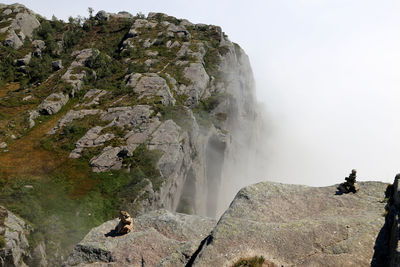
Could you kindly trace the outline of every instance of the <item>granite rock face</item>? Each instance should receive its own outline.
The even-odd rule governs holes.
[[[198,216],[173,213],[166,210],[158,210],[148,213],[134,219],[133,228],[130,233],[121,236],[115,235],[114,230],[118,223],[119,219],[116,219],[106,222],[98,227],[91,230],[83,240],[77,245],[72,253],[64,264],[64,266],[184,266],[188,261],[199,245],[202,239],[206,237],[215,224],[215,220],[208,218]]]
[[[35,13],[24,6],[20,4],[15,4],[4,7],[0,7],[0,11],[2,14],[2,25],[6,25],[2,28],[0,28],[0,33],[8,35],[3,42],[6,45],[16,49],[20,48],[23,44],[26,37],[31,38],[34,30],[40,26],[40,24]]]
[[[88,64],[91,60],[95,58],[99,55],[99,51],[96,49],[87,48],[89,49],[77,50],[71,53],[71,56],[76,58],[70,65],[67,70],[61,78],[65,82],[70,84],[73,88],[72,91],[72,95],[74,95],[76,91],[80,90],[83,84],[83,80],[87,74],[85,70],[79,70],[79,68]]]
[[[400,247],[399,249],[400,235],[400,190],[399,186],[400,174],[397,174],[392,185],[388,185],[385,193],[387,201],[387,204],[385,208],[387,213],[385,217],[385,223],[378,235],[377,240],[374,247],[375,252],[371,264],[372,267],[389,266],[391,267],[400,266]]]
[[[38,245],[31,253],[29,242],[28,244],[28,235],[33,229],[22,220],[11,212],[0,206],[0,240],[4,242],[0,248],[0,266],[13,266],[17,267],[22,266],[41,266],[47,266],[46,255],[42,245]]]
[[[127,13],[112,14],[102,11],[87,24],[76,23],[77,35],[69,36],[63,31],[72,27],[57,27],[54,43],[35,40],[21,51],[17,58],[20,65],[26,64],[25,48],[31,53],[31,66],[51,56],[52,69],[40,81],[14,93],[30,107],[23,116],[26,128],[45,129],[48,135],[41,137],[50,143],[71,158],[78,159],[91,167],[93,172],[107,172],[117,170],[133,173],[141,153],[150,153],[158,162],[145,164],[157,177],[151,180],[143,176],[133,197],[117,196],[131,214],[139,214],[162,208],[176,212],[183,212],[216,218],[220,194],[224,183],[230,183],[233,174],[249,177],[245,170],[251,158],[244,150],[251,150],[258,142],[253,130],[257,128],[257,106],[252,75],[248,59],[243,50],[228,40],[219,26],[195,24],[160,13],[133,16]],[[14,12],[3,9],[7,17]],[[130,199],[135,203],[125,203],[123,198]],[[25,92],[34,97],[30,99],[24,97]],[[47,115],[46,120],[37,119],[43,115]],[[231,170],[233,164],[241,171]],[[112,33],[119,38],[109,38]],[[238,134],[240,128],[245,138]],[[70,43],[67,37],[75,37]],[[7,149],[13,149],[11,141]],[[38,128],[45,123],[47,128]],[[43,38],[38,35],[33,38]]]
[[[369,266],[374,253],[374,244],[385,220],[382,214],[385,205],[383,201],[386,184],[379,182],[360,182],[360,191],[355,194],[338,194],[336,186],[322,187],[313,187],[265,182],[242,188],[217,223],[212,219],[191,215],[175,214],[165,210],[159,210],[145,214],[135,219],[133,232],[122,236],[115,236],[112,231],[118,223],[118,219],[107,222],[91,231],[76,247],[66,262],[68,266],[231,266],[241,259],[257,256],[264,257],[266,266]]]
[[[337,195],[336,186],[322,187],[310,187],[298,185],[291,185],[268,182],[264,182],[249,186],[239,191],[232,203],[222,216],[193,262],[193,266],[230,266],[239,259],[255,256],[263,256],[271,266],[369,266],[374,252],[374,244],[377,236],[384,222],[383,212],[385,204],[383,201],[386,184],[379,182],[360,182],[360,191],[355,194]]]
[[[50,95],[38,106],[38,109],[39,113],[46,115],[52,115],[56,113],[68,102],[69,98],[69,96],[62,93],[54,93]]]
[[[165,80],[154,73],[149,73],[144,75],[136,73],[129,75],[127,86],[133,87],[133,91],[139,94],[139,99],[153,97],[157,96],[162,98],[161,103],[164,105],[174,105],[176,101],[173,97],[171,92]]]
[[[139,145],[145,145],[147,149],[162,152],[157,166],[163,181],[159,190],[153,194],[143,207],[143,211],[161,208],[176,211],[189,206],[192,213],[216,217],[218,208],[218,197],[222,183],[229,183],[230,177],[238,170],[230,171],[233,164],[243,171],[252,158],[242,150],[248,151],[257,146],[257,137],[254,132],[258,123],[253,77],[248,59],[244,51],[227,39],[220,27],[209,25],[196,25],[184,20],[176,20],[164,14],[154,13],[145,18],[136,18],[121,43],[121,54],[127,51],[143,50],[143,59],[124,58],[125,63],[147,65],[145,71],[126,73],[123,79],[125,94],[113,102],[106,102],[117,92],[107,89],[88,89],[81,102],[68,111],[48,133],[55,134],[66,125],[89,116],[98,116],[98,125],[91,125],[85,134],[75,143],[75,147],[70,153],[70,158],[79,158],[86,149],[101,147],[88,163],[94,172],[104,172],[124,168],[123,159],[130,156]],[[37,110],[42,114],[56,114],[67,102],[69,97],[73,98],[81,88],[92,65],[101,52],[95,48],[88,48],[71,52],[72,63],[59,70],[62,82],[69,84],[72,89],[68,96],[60,92],[54,93],[44,100]],[[218,97],[217,104],[207,105],[206,120],[199,117],[196,111],[202,103],[213,102],[212,97]],[[170,108],[178,106],[180,112],[171,117],[163,118]],[[210,60],[210,51],[214,51],[212,56],[215,66],[210,69],[205,62]],[[237,133],[238,129],[245,132],[244,136],[249,137],[250,142]],[[30,121],[33,126],[37,113],[33,112]],[[201,35],[209,31],[210,37],[205,38]],[[107,13],[101,11],[98,15],[104,17]],[[248,173],[241,172],[243,177],[247,177]],[[100,57],[111,59],[107,54]],[[165,55],[171,56],[167,61]],[[156,49],[162,45],[161,51]],[[114,131],[120,132],[118,137]]]

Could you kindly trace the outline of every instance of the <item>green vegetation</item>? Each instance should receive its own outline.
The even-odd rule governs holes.
[[[107,123],[99,120],[97,115],[89,115],[81,119],[77,119],[71,122],[66,125],[59,131],[53,135],[47,136],[41,140],[42,147],[48,150],[60,153],[61,152],[68,152],[72,151],[75,147],[75,143],[90,129],[95,126],[101,126]]]
[[[134,216],[138,210],[132,210],[132,203],[139,197],[142,189],[148,183],[146,179],[150,180],[155,191],[161,186],[160,172],[156,169],[156,164],[160,156],[160,152],[148,150],[145,145],[141,145],[135,151],[131,157],[125,157],[124,164],[130,165],[130,171],[122,170],[103,173],[93,173],[84,159],[75,160],[71,159],[48,174],[37,179],[35,176],[15,178],[11,180],[1,180],[0,195],[3,205],[29,222],[35,230],[30,236],[31,245],[46,240],[46,244],[50,244],[50,251],[59,247],[68,251],[92,228],[110,219],[117,217],[119,209],[128,209]],[[57,244],[52,249],[51,244]]]
[[[182,197],[180,200],[179,204],[176,211],[177,212],[192,215],[190,214],[194,214],[193,208],[193,204],[191,202],[191,198],[187,197]]]
[[[229,94],[224,94],[216,93],[218,94],[213,94],[209,97],[205,99],[200,101],[199,105],[192,110],[200,126],[204,128],[209,128],[212,123],[215,127],[220,128],[222,127],[222,123],[226,120],[228,114],[222,113],[217,113],[214,117],[211,113],[221,102],[229,97]]]
[[[0,207],[0,227],[4,227],[4,222],[7,215],[8,215],[6,210]],[[6,245],[5,239],[4,238],[5,230],[2,230],[0,233],[0,249],[4,248]]]
[[[179,126],[183,129],[188,131],[192,130],[192,126],[193,122],[188,112],[184,106],[171,106],[173,105],[165,106],[159,105],[157,110],[156,111],[160,112],[161,116],[161,120],[163,121],[171,119],[172,120]]]
[[[4,238],[5,237],[0,235],[0,249],[4,248],[6,246],[6,242]]]
[[[255,257],[247,258],[243,258],[237,261],[233,266],[234,267],[262,267],[265,261],[264,257],[260,256],[253,256]]]
[[[385,199],[382,201],[388,203],[385,205],[385,209],[382,215],[384,218],[389,213],[390,209],[394,202],[394,188],[393,184],[388,184],[385,191]]]
[[[41,39],[47,47],[41,51],[41,57],[34,56],[24,70],[14,64],[14,60],[22,58],[36,49],[28,38],[18,51],[0,44],[0,138],[8,142],[10,151],[0,155],[0,203],[29,222],[35,230],[29,237],[32,248],[37,242],[45,241],[48,255],[52,256],[61,248],[64,253],[70,250],[91,228],[117,216],[119,209],[126,209],[135,215],[139,208],[140,201],[149,197],[143,190],[150,182],[155,191],[159,190],[163,181],[156,165],[161,156],[161,152],[147,149],[146,143],[138,146],[131,156],[123,155],[123,170],[100,173],[93,173],[89,164],[90,159],[99,154],[106,145],[123,146],[125,130],[117,127],[105,128],[104,132],[112,133],[117,137],[102,146],[84,149],[81,159],[71,159],[67,157],[77,142],[91,127],[107,125],[96,116],[87,116],[69,123],[54,135],[46,135],[60,117],[79,103],[84,103],[83,96],[89,90],[95,88],[109,91],[100,100],[96,108],[103,109],[115,106],[129,106],[139,104],[151,105],[156,114],[160,111],[162,121],[172,119],[184,130],[192,130],[192,118],[184,104],[188,96],[171,90],[177,102],[176,106],[163,106],[160,102],[161,97],[154,97],[139,99],[132,89],[125,86],[125,75],[132,73],[156,72],[166,80],[171,89],[175,86],[189,85],[191,81],[184,77],[183,70],[187,65],[173,64],[177,60],[193,62],[194,58],[188,55],[176,57],[180,47],[166,48],[166,42],[186,42],[188,38],[167,37],[165,27],[159,23],[153,28],[139,28],[140,38],[133,38],[134,48],[125,47],[123,42],[134,21],[144,15],[139,14],[131,20],[112,17],[108,20],[97,20],[91,14],[89,18],[70,18],[66,23],[54,17],[50,20],[40,19],[41,25],[34,33],[32,40]],[[74,72],[86,71],[83,88],[55,115],[38,117],[35,128],[28,129],[28,111],[34,109],[45,97],[54,92],[71,93],[72,86],[60,79],[74,58],[70,53],[86,48],[99,49],[99,54],[89,59],[83,67],[77,67]],[[220,47],[221,31],[219,27],[209,26],[199,28],[187,26],[192,36],[190,50],[199,52],[198,42],[204,43],[207,52],[204,60],[207,73],[218,79],[220,73],[217,67],[221,55],[228,52],[226,48]],[[200,102],[193,111],[200,125],[207,128],[213,124],[220,128],[227,117],[225,113],[210,114],[227,95],[215,94]],[[181,20],[157,14],[155,20],[179,24]],[[57,71],[52,70],[51,62],[62,59],[64,68]],[[189,204],[183,198],[180,209],[190,214]],[[154,44],[149,48],[143,48],[143,42],[148,39]],[[166,74],[170,75],[177,81],[177,85],[172,85]],[[21,135],[20,140],[11,140],[11,134]],[[151,65],[144,63],[148,58],[155,59]],[[33,97],[27,101],[22,99],[28,95]],[[0,248],[4,241],[0,232]],[[12,144],[21,140],[17,147]],[[28,156],[31,160],[20,160]],[[29,170],[19,172],[19,168]]]

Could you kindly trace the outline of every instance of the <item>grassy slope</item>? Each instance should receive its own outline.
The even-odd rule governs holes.
[[[122,41],[134,20],[112,19],[108,22],[97,23],[93,20],[87,20],[82,28],[75,23],[62,23],[58,21],[41,21],[42,27],[36,31],[36,37],[45,40],[47,47],[41,60],[33,62],[29,67],[26,75],[18,71],[12,63],[15,59],[23,57],[26,53],[34,51],[32,46],[28,41],[19,51],[14,51],[0,45],[0,55],[4,60],[0,61],[0,139],[8,142],[8,152],[0,154],[0,203],[19,215],[33,225],[35,232],[29,236],[33,248],[35,243],[45,241],[48,255],[52,255],[60,249],[62,254],[69,250],[93,227],[115,216],[120,208],[135,201],[141,189],[146,186],[145,178],[150,179],[156,189],[160,186],[159,173],[155,167],[160,155],[154,151],[148,151],[145,146],[140,146],[132,157],[128,158],[125,163],[131,165],[130,174],[123,170],[97,174],[92,172],[87,162],[95,152],[102,148],[94,148],[86,151],[81,159],[70,159],[68,155],[73,145],[93,124],[93,120],[76,120],[65,127],[73,131],[62,131],[53,136],[46,134],[64,114],[82,100],[83,93],[92,88],[100,88],[111,92],[101,102],[96,108],[104,109],[110,106],[113,101],[125,96],[117,105],[149,104],[162,114],[164,119],[173,119],[187,131],[190,126],[186,117],[180,114],[186,96],[174,94],[178,102],[176,107],[164,107],[158,103],[158,98],[138,101],[136,95],[124,87],[123,79],[126,74],[133,71],[142,72],[150,71],[142,64],[146,58],[144,49],[139,45],[135,51],[126,51],[124,56],[120,54]],[[36,122],[36,126],[28,131],[27,124],[28,110],[34,109],[46,96],[55,91],[68,92],[68,87],[59,80],[72,60],[70,55],[72,51],[86,48],[97,48],[101,53],[100,60],[95,61],[93,68],[97,74],[97,78],[87,77],[83,90],[54,116],[41,116]],[[218,63],[218,35],[214,29],[198,31],[193,27],[189,27],[193,38],[192,43],[202,41],[207,43],[208,49],[205,59],[207,72],[218,78],[218,72],[214,65]],[[170,62],[176,59],[177,47],[171,51],[165,49],[165,39],[149,49],[159,53],[159,63],[155,64],[152,71],[162,71],[161,76],[166,72],[172,74],[179,83],[188,84],[182,74],[182,67],[175,67],[171,64],[164,68]],[[210,106],[214,106],[219,96],[215,96],[209,100],[203,101],[199,107],[194,110],[205,126],[210,125],[209,120],[217,121],[209,116]],[[159,24],[155,29],[141,32],[141,38],[155,38],[162,28]],[[65,68],[54,73],[51,70],[51,60],[62,59]],[[54,53],[56,41],[63,41],[66,49],[62,54]],[[32,100],[21,101],[27,93],[33,96]],[[22,136],[15,141],[9,137],[14,133]],[[122,56],[131,58],[131,63],[124,62]],[[180,23],[175,18],[169,17],[170,22]]]

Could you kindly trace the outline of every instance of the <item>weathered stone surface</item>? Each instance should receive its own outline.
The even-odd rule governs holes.
[[[0,142],[0,149],[4,149],[8,147],[6,146],[8,146],[6,142]]]
[[[42,242],[34,248],[31,254],[31,258],[28,261],[28,266],[31,266],[44,267],[48,266],[48,263],[46,259],[46,247],[44,243]]]
[[[373,258],[371,262],[371,267],[377,267],[386,266],[395,267],[400,266],[400,248],[399,250],[400,236],[400,190],[399,186],[400,174],[397,174],[392,185],[388,185],[386,189],[385,196],[388,200],[385,208],[387,213],[385,217],[385,223],[378,235],[376,241],[374,248],[375,252]]]
[[[104,172],[110,170],[116,170],[121,169],[122,165],[122,158],[118,156],[122,149],[119,147],[114,147],[108,146],[103,149],[103,150],[101,154],[95,157],[90,160],[90,164],[94,172]]]
[[[70,153],[69,157],[72,158],[79,158],[84,148],[91,147],[95,147],[104,145],[105,142],[111,140],[115,137],[114,134],[108,133],[100,134],[104,127],[98,126],[91,128],[83,137],[79,139],[75,145],[75,149]]]
[[[36,14],[32,11],[28,9],[24,6],[19,4],[8,5],[9,9],[4,10],[10,17],[11,15],[11,20],[9,20],[9,25],[1,29],[1,33],[9,33],[5,40],[4,44],[17,49],[21,47],[26,37],[32,38],[33,31],[40,26],[40,24],[36,17]],[[12,15],[13,12],[16,15]],[[15,33],[18,32],[18,34]]]
[[[19,37],[12,28],[9,32],[9,34],[6,39],[5,38],[4,44],[13,48],[16,49],[20,48],[23,44],[23,43]]]
[[[30,256],[29,251],[29,244],[26,235],[32,230],[26,225],[24,221],[16,216],[11,212],[0,206],[0,236],[5,240],[5,246],[2,248],[0,248],[0,266],[13,266],[17,267],[22,266],[26,266],[24,260]]]
[[[50,95],[38,106],[38,109],[39,113],[46,115],[52,115],[56,113],[68,102],[69,98],[69,96],[62,93],[54,93]]]
[[[108,126],[117,126],[123,128],[123,127],[134,128],[148,122],[150,117],[153,112],[148,105],[137,105],[130,107],[121,107],[111,108],[107,109],[107,112],[102,114],[100,118],[104,121],[111,121],[111,124]]]
[[[107,94],[108,92],[104,90],[95,89],[91,89],[85,94],[84,99],[85,100],[91,100],[87,103],[81,104],[84,106],[88,107],[94,105],[98,105],[101,97]]]
[[[167,83],[163,78],[154,73],[141,74],[135,73],[136,74],[131,74],[126,77],[127,81],[127,87],[133,87],[134,92],[139,93],[139,99],[146,98],[151,98],[157,96],[162,97],[161,103],[164,105],[174,105],[176,101],[172,95]]]
[[[99,134],[104,128],[106,132],[107,127],[116,126],[125,129],[130,129],[125,136],[126,146],[114,147],[108,147],[104,148],[101,154],[93,158],[90,162],[94,172],[104,172],[104,171],[120,169],[122,166],[123,157],[132,153],[140,143],[146,141],[160,123],[157,117],[153,118],[150,118],[152,112],[149,105],[138,105],[131,107],[123,107],[111,108],[101,114],[101,120],[110,122],[106,127],[95,127],[88,131],[76,144],[76,148],[71,153],[69,157],[78,158],[85,147],[102,146],[105,142],[114,138],[113,134],[105,133],[101,135]]]
[[[125,39],[122,44],[123,44],[122,50],[125,49],[134,47],[132,43],[133,43],[132,38],[136,38],[140,36],[141,28],[151,29],[157,26],[158,23],[156,21],[143,19],[136,19],[134,23],[129,31],[125,37]],[[150,41],[150,38],[143,43],[143,47],[146,48],[150,47],[157,40]]]
[[[185,26],[181,25],[176,25],[171,23],[171,24],[168,25],[167,32],[168,32],[168,36],[174,37],[174,34],[177,34],[178,37],[186,37],[190,38],[191,37],[190,33],[186,30]]]
[[[99,54],[100,53],[97,49],[93,49],[89,48],[88,49],[78,50],[71,53],[71,56],[75,57],[75,59],[71,64],[65,73],[62,77],[62,81],[63,80],[73,86],[73,90],[72,94],[81,89],[83,82],[83,80],[86,75],[86,71],[83,70],[77,73],[76,72],[75,68],[83,66],[87,64],[90,64],[90,60],[96,58]]]
[[[33,42],[32,40],[32,45],[36,48],[41,50],[45,49],[46,46],[44,41],[42,40],[34,40]]]
[[[262,256],[269,262],[273,263],[277,266],[369,266],[373,253],[373,248],[376,237],[383,224],[384,219],[381,215],[385,205],[382,201],[386,185],[379,182],[360,182],[360,191],[355,194],[336,195],[336,186],[316,188],[298,185],[291,185],[268,182],[264,182],[246,187],[239,192],[208,238],[194,262],[193,266],[229,266],[242,257]]]
[[[47,133],[50,134],[54,134],[57,130],[62,128],[63,127],[67,124],[71,122],[76,119],[80,119],[83,118],[88,115],[94,115],[102,113],[102,111],[95,109],[90,109],[86,110],[71,110],[58,121],[56,125]]]
[[[27,53],[29,54],[25,55],[25,57],[21,58],[16,60],[15,63],[18,66],[25,66],[29,64],[31,59],[32,55],[31,53]]]
[[[121,11],[116,14],[114,14],[110,15],[118,18],[129,18],[127,19],[133,18],[133,15],[130,13],[126,11]]]
[[[183,153],[181,153],[181,128],[172,120],[167,120],[152,134],[153,138],[151,140],[148,145],[149,149],[156,149],[162,151],[163,153],[158,163],[158,168],[160,169],[162,176],[167,177],[171,175],[173,171],[179,169],[179,164],[182,164]]]
[[[55,69],[55,71],[59,70],[63,68],[62,61],[63,60],[57,60],[52,62],[52,67],[54,71]]]
[[[153,132],[154,132],[161,123],[161,122],[156,118],[151,120],[153,121],[139,126],[139,127],[135,128],[127,133],[125,136],[126,141],[127,145],[128,155],[129,155],[141,144],[145,143]]]
[[[40,115],[38,111],[36,110],[32,111],[30,111],[29,114],[29,119],[28,117],[29,123],[29,128],[31,128],[35,126],[35,122],[34,120],[38,118]]]
[[[189,48],[191,44],[190,42],[184,42],[181,47],[179,51],[177,52],[177,56],[180,57],[188,56],[192,57],[196,59],[196,63],[202,63],[204,66],[204,62],[203,58],[206,53],[206,51],[202,42],[196,43],[196,44],[198,48],[198,52],[195,52],[193,51]]]
[[[108,20],[110,16],[110,14],[103,10],[101,10],[95,15],[95,19],[100,20]]]
[[[177,41],[172,42],[171,40],[168,40],[166,44],[166,47],[171,49],[172,48],[181,46],[179,45],[181,44]]]
[[[191,215],[187,215],[176,213],[172,213],[166,210],[158,210],[143,215],[134,219],[132,232],[121,236],[113,236],[113,231],[117,225],[119,220],[115,219],[107,222],[91,230],[85,238],[77,245],[65,264],[65,266],[104,266],[108,265],[115,266],[184,266],[199,245],[202,239],[207,236],[210,231],[215,224],[215,220],[209,218]]]
[[[185,88],[184,93],[189,96],[185,104],[189,105],[189,106],[197,104],[200,98],[204,92],[208,85],[209,81],[209,77],[202,64],[200,63],[192,63],[184,69],[184,76],[191,81],[191,84]]]

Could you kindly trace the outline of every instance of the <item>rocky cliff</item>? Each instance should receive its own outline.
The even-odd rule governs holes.
[[[243,188],[236,196],[229,207],[206,237],[200,242],[202,238],[214,223],[198,216],[174,214],[164,211],[153,212],[138,218],[133,223],[137,225],[134,231],[124,236],[112,237],[105,235],[115,227],[119,220],[110,221],[94,229],[82,240],[68,259],[68,264],[84,266],[101,266],[106,264],[118,266],[251,266],[238,264],[257,258],[265,266],[370,266],[374,253],[374,246],[385,219],[383,214],[386,202],[384,201],[386,184],[378,182],[360,182],[360,191],[355,194],[339,194],[335,186],[315,188],[305,186],[263,182]],[[183,235],[181,243],[183,247],[187,247],[188,233],[192,233],[191,240],[199,247],[182,252],[181,247],[170,246],[166,241],[172,237],[176,240],[176,233]],[[156,229],[156,238],[153,232],[143,233],[143,221],[146,227]],[[109,257],[102,259],[92,256],[100,251]],[[142,240],[152,240],[151,254],[147,243]],[[173,255],[173,261],[165,260],[166,255]],[[198,230],[188,231],[186,227]],[[171,249],[169,253],[164,251]],[[141,259],[138,255],[144,255]],[[185,226],[185,222],[190,224]]]
[[[112,218],[122,208],[134,215],[161,208],[173,211],[216,217],[222,185],[232,178],[232,166],[236,166],[239,174],[245,176],[253,157],[249,151],[256,149],[260,116],[255,98],[254,83],[248,57],[238,45],[231,42],[219,26],[196,24],[159,13],[151,13],[146,17],[140,13],[134,16],[126,12],[113,14],[102,11],[87,18],[71,18],[66,23],[54,17],[49,21],[20,4],[0,6],[0,147],[1,203],[31,223],[33,227],[35,242],[45,242],[52,264],[59,262],[68,247],[79,241],[90,228]],[[73,233],[64,238],[67,232]]]
[[[47,266],[45,250],[43,243],[37,244],[35,248],[31,248],[28,239],[30,232],[33,230],[31,226],[27,225],[22,219],[16,216],[5,208],[0,206],[0,266],[26,266],[26,264],[33,266]]]
[[[400,200],[399,183],[400,175],[398,174],[395,178],[394,183],[388,186],[385,193],[387,202],[386,209],[385,223],[380,231],[376,241],[375,248],[374,246],[375,251],[371,266],[375,267],[382,266],[389,266],[394,267],[400,265],[400,257],[399,246],[400,235],[399,228],[400,204]]]
[[[397,183],[389,190],[388,216],[382,216],[386,204],[383,200],[386,185],[375,182],[361,183],[358,194],[338,195],[334,186],[318,188],[264,182],[246,187],[240,191],[218,222],[214,221],[221,210],[220,204],[222,192],[232,189],[233,177],[239,177],[246,185],[257,169],[258,146],[264,125],[255,99],[254,82],[248,58],[239,45],[232,43],[219,26],[192,23],[160,13],[130,15],[127,11],[114,14],[101,11],[86,18],[71,18],[66,22],[53,18],[49,20],[18,4],[6,5],[0,4],[0,204],[6,208],[1,208],[0,257],[3,265],[59,266],[62,262],[67,266],[240,266],[251,261],[270,266],[365,266],[371,264],[397,264],[398,206]],[[119,209],[127,210],[135,217],[133,232],[122,236],[114,234]]]

